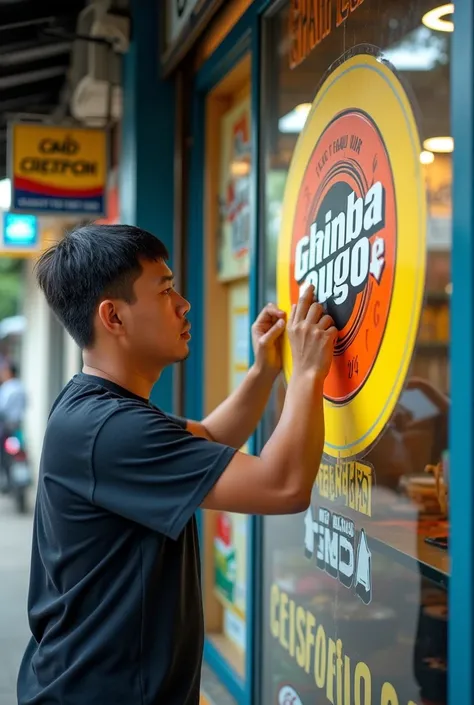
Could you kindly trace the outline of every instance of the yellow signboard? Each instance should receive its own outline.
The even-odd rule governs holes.
[[[95,219],[106,214],[106,193],[108,162],[108,136],[105,130],[19,122],[9,126],[9,155],[12,196],[11,210],[17,212],[43,214],[71,214]]]

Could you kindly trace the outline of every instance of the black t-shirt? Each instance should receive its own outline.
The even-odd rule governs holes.
[[[197,705],[204,634],[198,537],[194,513],[235,454],[234,449],[196,437],[186,430],[184,421],[164,414],[145,400],[102,378],[79,374],[67,385],[52,409],[45,434],[36,503],[29,598],[29,620],[33,636],[26,651],[18,677],[18,705]]]

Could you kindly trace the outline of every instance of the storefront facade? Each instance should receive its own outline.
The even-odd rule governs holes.
[[[174,171],[171,224],[168,234],[181,287],[192,303],[193,351],[183,370],[176,371],[164,405],[191,418],[201,418],[236,386],[250,364],[249,324],[266,301],[276,301],[288,311],[308,282],[336,320],[340,332],[333,368],[325,386],[326,446],[310,509],[302,515],[262,518],[203,512],[200,517],[206,626],[205,662],[236,701],[243,704],[434,705],[473,703],[473,457],[474,345],[471,334],[474,305],[473,182],[474,128],[474,2],[459,0],[454,9],[429,0],[280,0],[230,1],[223,3],[168,2],[160,21],[162,90],[173,101],[173,163],[161,161],[158,172]],[[259,452],[275,428],[283,403],[292,360],[285,354],[285,371],[275,388],[261,427],[243,451]]]

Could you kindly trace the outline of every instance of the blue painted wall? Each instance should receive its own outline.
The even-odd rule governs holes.
[[[173,80],[161,81],[159,66],[159,4],[157,0],[132,0],[132,43],[124,61],[124,103],[120,171],[121,222],[139,226],[152,232],[165,243],[170,253],[172,266],[174,188],[173,181],[175,104]],[[170,367],[153,390],[152,401],[167,411],[172,411],[173,371]]]

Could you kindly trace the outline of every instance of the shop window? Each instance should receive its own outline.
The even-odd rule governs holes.
[[[264,301],[281,299],[282,239],[286,227],[295,231],[303,215],[308,225],[307,238],[288,259],[294,281],[286,286],[292,297],[308,276],[340,325],[337,371],[325,388],[327,404],[345,409],[344,423],[349,439],[355,426],[364,424],[362,409],[350,420],[350,405],[370,378],[386,344],[388,326],[401,321],[392,365],[386,365],[379,389],[392,385],[397,394],[386,393],[391,414],[366,445],[354,431],[354,453],[344,444],[324,457],[313,493],[310,514],[264,518],[263,560],[262,702],[417,705],[443,705],[447,698],[447,586],[449,571],[449,323],[451,287],[452,145],[450,126],[450,42],[453,17],[448,6],[440,24],[430,0],[339,0],[335,2],[278,2],[263,20],[262,143]],[[283,375],[263,421],[264,441],[275,427],[284,402],[286,383]],[[380,306],[376,308],[358,352],[352,342],[357,330],[350,317],[372,311],[374,292],[380,292]],[[362,257],[351,260],[355,242],[372,254],[364,281]],[[300,136],[327,113],[331,119],[313,130],[300,155]],[[292,183],[295,159],[305,160],[300,182]],[[413,235],[412,248],[399,230],[405,221]],[[350,69],[353,83],[332,83]],[[382,316],[386,328],[373,343]],[[418,187],[404,194],[403,180]],[[289,207],[295,219],[290,225],[284,221]],[[393,277],[384,295],[381,288],[388,275]],[[338,267],[339,282],[327,283]],[[315,239],[318,232],[322,248],[319,256]],[[399,107],[391,108],[395,94]],[[388,93],[378,79],[391,87]],[[416,170],[412,151],[416,146]]]

